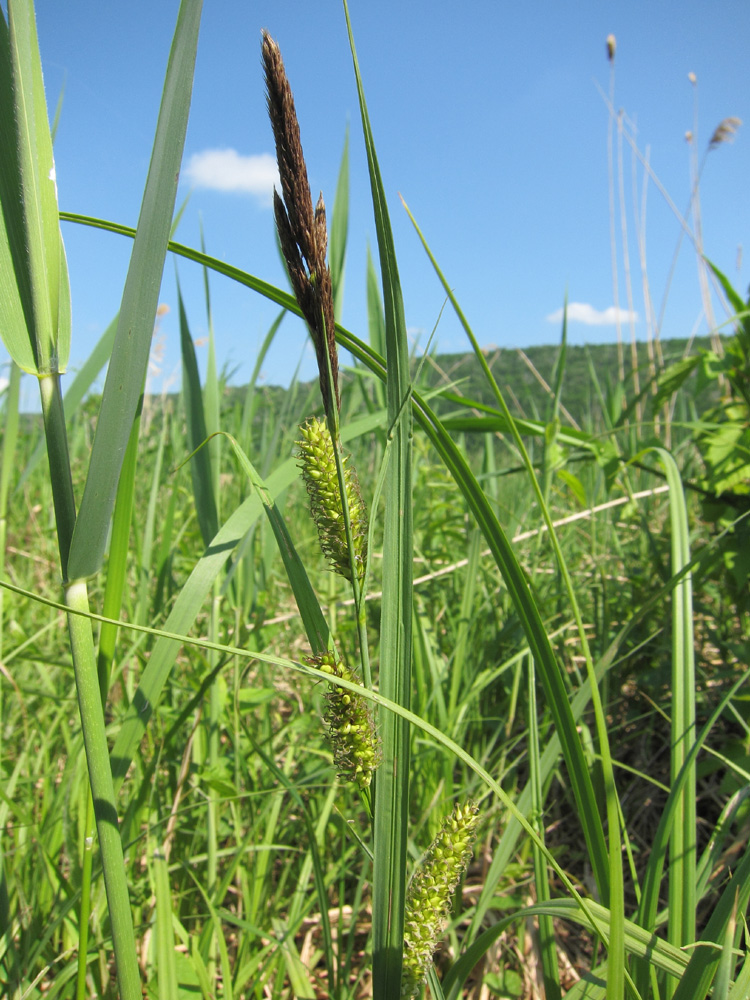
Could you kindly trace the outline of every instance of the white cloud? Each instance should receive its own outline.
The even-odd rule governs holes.
[[[567,316],[568,322],[575,322],[591,326],[615,326],[619,314],[619,319],[622,324],[638,321],[638,314],[622,308],[611,306],[604,310],[598,310],[587,303],[570,302],[567,307]],[[561,323],[563,316],[563,309],[561,308],[546,317],[547,321],[553,323]]]
[[[263,204],[270,206],[272,202],[272,194],[274,186],[280,187],[275,157],[267,153],[256,155],[242,155],[232,148],[205,150],[191,156],[184,170],[184,176],[196,186],[221,191],[251,194]]]

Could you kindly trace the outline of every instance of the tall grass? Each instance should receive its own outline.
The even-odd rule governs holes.
[[[0,269],[3,332],[15,366],[5,398],[0,502],[2,569],[0,980],[8,997],[136,996],[317,997],[475,996],[697,998],[746,996],[750,970],[743,947],[750,882],[747,819],[746,625],[718,564],[733,524],[712,532],[697,481],[700,440],[688,426],[660,423],[666,392],[688,395],[690,368],[659,374],[622,409],[622,387],[592,380],[589,407],[576,427],[565,423],[566,332],[544,394],[508,403],[501,367],[487,360],[423,233],[416,229],[476,359],[472,392],[434,382],[432,366],[409,358],[396,250],[348,11],[345,7],[377,231],[379,268],[368,262],[366,340],[339,325],[348,231],[348,141],[331,218],[311,201],[300,145],[275,208],[293,294],[169,239],[201,10],[193,0],[181,4],[138,228],[72,214],[64,218],[133,239],[133,253],[119,316],[63,399],[61,388],[70,332],[64,252],[50,179],[52,157],[32,6],[17,0],[1,24],[0,121],[17,139],[2,150]],[[209,277],[218,273],[279,304],[263,350],[282,334],[284,313],[304,317],[316,347],[320,384],[275,392],[257,385],[261,358],[246,389],[229,390],[215,367]],[[179,300],[183,376],[180,400],[144,398],[145,369],[166,250],[203,267],[212,359],[201,385],[186,310]],[[276,43],[263,36],[269,103],[280,155],[304,135],[304,122],[280,141],[280,114],[291,111]],[[44,417],[42,426],[18,414],[19,369],[39,377]],[[105,360],[110,360],[103,396],[79,405]],[[311,520],[298,464],[324,523]],[[351,370],[338,373],[338,346],[351,352]],[[328,494],[314,492],[327,462]]]

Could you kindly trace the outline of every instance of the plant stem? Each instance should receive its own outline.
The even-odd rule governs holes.
[[[142,995],[121,839],[119,831],[117,812],[96,664],[96,658],[90,621],[84,616],[89,610],[87,588],[84,581],[76,581],[65,586],[65,603],[74,613],[67,616],[82,729],[97,827],[117,971],[120,1000],[141,1000]]]
[[[60,373],[39,377],[39,384],[52,489],[61,565],[62,579],[67,580],[67,567],[70,545],[76,518],[76,514],[62,396],[60,388]]]
[[[83,737],[98,834],[110,918],[120,1000],[141,1000],[142,994],[123,853],[118,824],[117,812],[91,623],[87,616],[89,609],[86,581],[66,581],[69,548],[76,516],[59,373],[43,377],[39,381],[63,579],[65,604],[73,613],[68,614],[68,625]]]
[[[76,986],[76,1000],[85,1000],[86,994],[87,957],[89,933],[89,923],[91,908],[91,888],[93,865],[94,831],[94,812],[90,787],[86,792],[86,798],[87,802],[85,820],[81,881],[81,904],[79,912],[78,941],[78,962]]]

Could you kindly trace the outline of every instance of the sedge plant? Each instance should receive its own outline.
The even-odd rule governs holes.
[[[126,999],[141,994],[127,883],[132,877],[138,924],[154,928],[145,967],[151,988],[168,998],[186,989],[229,996],[354,996],[369,964],[376,998],[419,995],[426,977],[433,996],[458,997],[501,936],[528,920],[537,921],[545,993],[560,995],[554,920],[578,926],[595,945],[593,966],[567,995],[582,996],[741,996],[750,971],[736,960],[750,884],[746,849],[714,891],[709,875],[742,815],[741,798],[729,805],[704,856],[696,856],[696,757],[745,678],[738,675],[699,731],[693,694],[691,575],[696,569],[678,468],[664,448],[636,454],[629,470],[595,433],[561,425],[562,351],[551,424],[514,417],[454,298],[492,398],[487,402],[422,390],[411,370],[394,242],[351,30],[350,37],[378,238],[381,288],[368,270],[371,344],[338,325],[343,270],[341,217],[336,209],[329,254],[325,206],[311,198],[291,92],[277,45],[264,33],[261,51],[282,187],[274,212],[293,295],[193,249],[168,242],[200,5],[182,4],[139,228],[74,217],[135,239],[120,319],[101,351],[113,354],[80,511],[73,510],[69,452],[79,456],[85,436],[64,423],[58,383],[67,353],[69,321],[51,156],[30,5],[13,1],[0,88],[4,123],[25,121],[23,94],[36,94],[36,108],[3,177],[2,317],[15,361],[40,379],[63,580],[63,609],[80,612],[98,572],[113,517],[103,615],[71,616],[71,645],[120,993]],[[305,320],[316,350],[323,415],[310,418],[313,397],[265,404],[253,385],[240,407],[222,412],[251,492],[233,483],[218,505],[219,438],[199,447],[220,425],[216,371],[201,393],[186,315],[181,316],[192,484],[189,505],[172,480],[165,495],[158,478],[168,459],[184,459],[181,423],[166,411],[147,447],[154,480],[140,492],[135,477],[139,400],[166,246],[175,253],[238,281]],[[589,649],[588,601],[551,515],[561,485],[588,499],[613,461],[621,474],[658,462],[668,478],[671,552],[654,593],[621,624],[610,623],[624,602],[600,615],[603,633]],[[633,858],[605,682],[645,618],[671,601],[672,743],[663,810],[646,869],[632,876],[637,905],[625,905],[623,870]],[[413,471],[416,433],[421,462],[435,461],[441,490],[465,519],[468,581],[458,602],[446,587],[435,615],[432,595],[414,601],[415,491],[428,489]],[[530,494],[544,518],[527,553],[500,524],[511,508],[511,490],[495,465],[494,434],[510,437],[532,492],[518,488],[517,508],[528,513]],[[300,552],[317,550],[352,593],[346,658],[337,614],[323,612]],[[556,809],[570,813],[594,890],[587,892],[552,843],[545,817]],[[107,946],[93,857],[82,880],[78,935],[90,912],[94,940],[75,988],[84,996],[91,953]],[[138,578],[128,631],[122,627],[128,529],[137,503],[147,514],[137,537]],[[476,833],[487,838],[487,863],[464,925],[457,900]],[[366,619],[381,488],[385,496],[379,637]],[[268,647],[273,617],[264,604],[291,587],[301,625],[273,635],[285,656]],[[533,854],[533,900],[498,908],[512,869]],[[85,802],[62,706],[49,728],[65,731],[66,777],[88,833]],[[315,520],[290,532],[283,507],[301,474]],[[424,520],[447,564],[461,534],[437,510]],[[365,805],[361,815],[340,812],[340,789],[329,782],[332,764]],[[371,957],[360,958],[356,917],[366,906],[372,885]],[[322,711],[311,712],[289,677],[318,681]],[[340,380],[337,346],[347,347],[359,368],[353,391]],[[547,436],[540,484],[523,440]],[[446,927],[453,952],[441,981],[432,954]],[[209,600],[209,638],[187,638]],[[628,549],[612,520],[606,530],[617,560]],[[4,790],[9,802],[30,755],[23,753]],[[104,730],[103,696],[116,724],[111,755]],[[491,651],[506,627],[517,632],[512,650]],[[712,892],[712,911],[699,929],[693,911]],[[562,468],[567,448],[583,457],[584,471]],[[658,910],[665,870],[674,914]],[[561,585],[546,587],[540,565],[547,558]],[[552,797],[556,772],[564,774],[565,807]],[[104,616],[97,664],[91,621]],[[316,952],[302,941],[306,920],[320,945]],[[42,781],[47,809],[64,800]],[[570,635],[580,655],[568,660],[561,637]],[[52,922],[69,928],[73,909],[59,910]],[[13,413],[9,408],[5,447],[13,450]],[[24,137],[37,135],[42,152],[24,150]],[[480,476],[474,467],[476,437],[482,441]],[[126,644],[120,660],[112,654],[115,635]],[[158,578],[150,607],[148,575]],[[504,717],[492,719],[493,697]],[[415,687],[420,714],[410,711]]]

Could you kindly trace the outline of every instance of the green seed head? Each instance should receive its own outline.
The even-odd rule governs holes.
[[[352,575],[346,540],[344,512],[336,469],[334,446],[326,422],[317,418],[313,418],[300,428],[302,438],[299,442],[300,466],[310,499],[312,515],[317,527],[322,550],[334,571],[351,581]],[[366,509],[361,494],[355,470],[349,463],[347,456],[342,456],[347,505],[352,534],[356,569],[360,583],[364,578],[367,555],[367,538],[368,526]]]
[[[436,838],[412,878],[407,891],[404,937],[404,956],[401,993],[403,997],[414,997],[425,980],[433,954],[441,937],[450,909],[452,896],[472,856],[472,847],[479,816],[475,803],[467,803],[463,807],[459,805],[446,817]]]
[[[363,790],[369,787],[374,772],[380,761],[380,746],[374,723],[366,700],[360,696],[332,684],[327,695],[327,706],[325,717],[336,766],[340,777],[353,781]],[[333,652],[329,651],[321,655],[310,657],[309,662],[322,671],[352,682],[358,680],[350,669]]]

